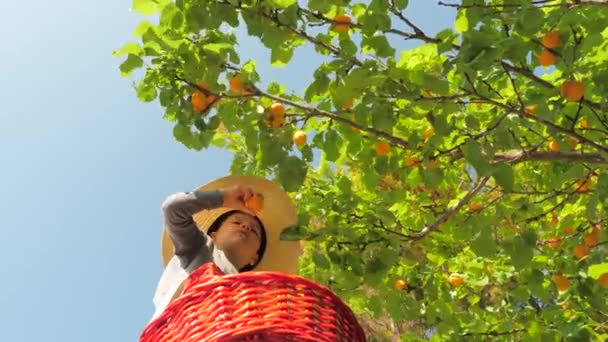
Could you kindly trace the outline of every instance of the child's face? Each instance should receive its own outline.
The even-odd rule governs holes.
[[[232,263],[239,269],[248,264],[255,264],[258,259],[257,251],[260,247],[262,235],[262,228],[254,216],[242,212],[238,212],[229,216],[222,224],[216,232],[210,233],[216,247],[223,251],[230,258]]]

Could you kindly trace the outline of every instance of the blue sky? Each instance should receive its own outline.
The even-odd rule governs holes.
[[[0,180],[3,193],[0,197],[2,243],[0,258],[5,262],[0,288],[0,329],[3,341],[21,342],[40,341],[135,341],[152,313],[152,295],[161,271],[159,248],[161,222],[160,205],[166,196],[175,191],[189,190],[227,172],[231,156],[219,150],[191,151],[173,140],[171,124],[162,120],[162,112],[157,104],[142,104],[136,98],[129,79],[121,78],[118,68],[119,61],[110,54],[129,39],[134,28],[142,18],[130,11],[130,1],[51,1],[33,0],[25,2],[5,2],[2,7],[3,18],[0,22],[0,119]],[[247,39],[240,44],[243,57],[257,58],[264,81],[275,80],[301,90],[312,77],[314,54],[305,50],[298,50],[292,65],[286,69],[268,68],[269,55],[255,40]],[[406,15],[432,34],[451,24],[452,12],[429,0],[411,0]]]

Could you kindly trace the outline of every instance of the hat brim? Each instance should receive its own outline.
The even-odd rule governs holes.
[[[238,185],[252,188],[255,193],[263,194],[264,200],[264,207],[256,214],[265,227],[267,240],[265,252],[254,271],[272,271],[293,274],[297,274],[299,267],[299,258],[302,253],[301,243],[297,241],[284,241],[280,240],[281,231],[297,223],[297,212],[294,202],[279,185],[264,178],[256,176],[226,176],[212,181],[198,188],[199,191],[208,191],[231,187]],[[233,209],[222,207],[216,209],[206,210],[196,213],[193,217],[199,229],[206,233],[213,222],[224,213]],[[174,254],[174,247],[166,228],[164,227],[161,240],[161,254],[163,266],[166,266]]]

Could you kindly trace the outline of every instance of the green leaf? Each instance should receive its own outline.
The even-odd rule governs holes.
[[[190,127],[186,125],[181,123],[177,123],[174,127],[173,132],[175,139],[183,144],[188,148],[192,148],[195,139]]]
[[[604,274],[608,273],[608,263],[599,263],[601,264],[597,264],[589,266],[587,272],[590,277],[594,279],[598,279],[602,274]]]
[[[294,49],[289,46],[277,46],[272,49],[271,56],[271,62],[272,66],[279,67],[287,65],[290,61],[293,56]]]
[[[494,169],[492,173],[495,180],[504,190],[508,192],[512,191],[514,183],[514,177],[512,168],[509,164],[505,163],[501,163],[494,166]]]
[[[505,250],[508,254],[514,267],[519,270],[524,269],[533,258],[533,246],[529,245],[522,237],[518,237],[509,243],[505,243]]]
[[[120,49],[113,52],[113,56],[115,57],[119,57],[125,55],[125,54],[129,54],[137,56],[141,56],[143,52],[142,46],[136,43],[125,43]]]
[[[145,16],[149,16],[154,14],[158,12],[160,10],[159,3],[155,0],[132,0],[132,9],[136,11]]]
[[[497,246],[491,234],[491,228],[482,228],[480,233],[478,237],[474,240],[471,246],[472,250],[479,256],[489,258],[494,257],[497,251]]]
[[[154,85],[150,82],[145,82],[145,81],[140,83],[137,87],[136,92],[137,90],[137,97],[143,102],[150,102],[157,98],[157,91]]]
[[[399,10],[404,10],[408,5],[408,0],[394,0],[393,3],[396,9],[397,8]]]
[[[303,240],[305,239],[307,235],[307,231],[305,227],[306,226],[298,225],[294,225],[283,230],[280,235],[280,240],[285,241],[298,241]]]
[[[361,45],[363,49],[362,52],[365,53],[371,53],[375,52],[378,57],[393,57],[395,54],[395,50],[390,44],[387,39],[385,35],[377,35],[369,38],[365,37],[363,39]]]
[[[469,28],[469,24],[467,16],[467,11],[466,9],[462,9],[458,11],[454,27],[458,33],[462,33],[468,30]]]
[[[342,144],[342,139],[335,130],[329,130],[324,133],[323,148],[324,153],[327,160],[332,162],[337,160],[340,156],[340,148]]]
[[[273,7],[282,8],[286,8],[295,4],[296,4],[297,1],[295,0],[269,0],[269,2]]]
[[[293,192],[299,190],[303,183],[305,179],[307,172],[307,166],[305,162],[298,158],[294,156],[290,156],[285,158],[280,161],[277,175],[280,182],[284,187],[287,192]]]
[[[139,68],[143,66],[143,61],[139,56],[131,54],[128,54],[128,56],[126,60],[122,63],[121,64],[119,68],[122,76],[127,76],[131,74],[134,70]]]

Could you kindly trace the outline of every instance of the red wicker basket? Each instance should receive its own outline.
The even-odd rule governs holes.
[[[277,342],[281,341],[348,342],[366,342],[365,336],[352,311],[329,289],[302,277],[273,272],[249,272],[225,276],[214,264],[206,264],[191,274],[185,284],[182,294],[164,310],[161,316],[149,323],[140,336],[139,342],[217,342],[258,341]]]

